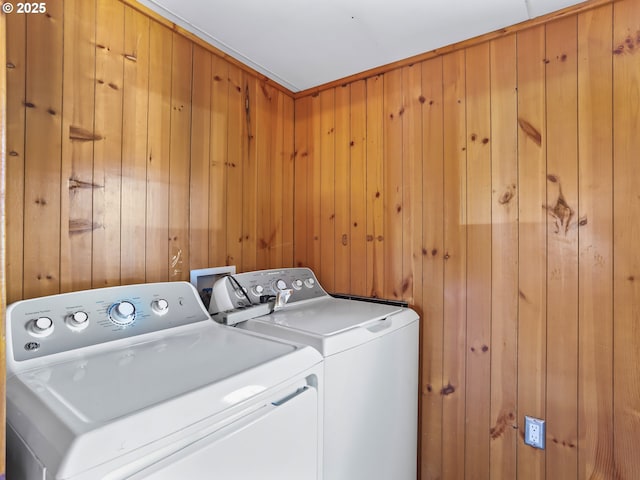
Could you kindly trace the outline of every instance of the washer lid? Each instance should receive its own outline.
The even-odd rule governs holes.
[[[253,319],[237,325],[241,328],[312,346],[326,356],[351,348],[398,329],[418,319],[417,315],[413,310],[395,305],[329,297],[323,297],[289,305],[284,308],[269,315]]]
[[[321,356],[309,347],[300,347],[219,325],[211,321],[188,326],[171,336],[152,340],[105,352],[84,355],[73,360],[20,373],[7,380],[7,417],[12,426],[25,440],[48,468],[70,475],[145,445],[205,418],[227,410],[287,380],[321,361]]]

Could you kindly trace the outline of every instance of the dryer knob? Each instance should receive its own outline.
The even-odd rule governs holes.
[[[87,313],[83,311],[77,311],[70,315],[66,319],[66,325],[73,331],[79,332],[85,329],[89,324],[89,317]]]
[[[34,322],[34,329],[39,332],[45,332],[53,327],[53,323],[51,319],[48,317],[38,317]]]
[[[307,288],[313,288],[315,285],[315,281],[313,278],[309,278],[305,280],[304,283]]]
[[[264,287],[260,285],[257,285],[252,288],[252,292],[255,296],[259,296],[263,294],[264,290]]]
[[[111,321],[117,325],[122,326],[126,326],[131,324],[135,319],[135,306],[131,302],[127,301],[122,301],[111,306],[109,313],[109,317]]]
[[[85,324],[88,320],[88,315],[86,312],[82,311],[77,311],[71,315],[70,319],[74,324],[79,325]]]
[[[28,323],[29,324],[28,329],[32,335],[39,337],[45,337],[49,335],[53,332],[54,328],[53,322],[51,318],[47,317],[40,317]]]
[[[287,285],[285,281],[281,279],[278,279],[275,283],[276,290],[280,290],[281,291],[286,289],[287,287]]]
[[[167,300],[165,299],[157,299],[152,302],[152,310],[158,315],[163,315],[167,313],[169,308],[169,304]]]

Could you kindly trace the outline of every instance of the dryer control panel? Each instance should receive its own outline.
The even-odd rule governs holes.
[[[14,303],[7,308],[7,336],[8,358],[18,362],[74,350],[85,347],[128,338],[210,319],[195,289],[188,282],[164,282],[103,288],[62,294],[25,300]]]
[[[327,292],[322,288],[313,272],[307,268],[299,267],[292,268],[264,270],[241,273],[219,279],[214,286],[212,294],[212,301],[209,311],[214,314],[219,312],[246,308],[252,305],[269,302],[275,302],[276,309],[292,303],[328,296]]]

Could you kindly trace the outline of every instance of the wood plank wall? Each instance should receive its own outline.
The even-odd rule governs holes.
[[[640,1],[622,0],[374,76],[298,98],[295,103],[295,264],[311,266],[330,290],[406,300],[421,313],[421,479],[640,479],[640,457],[634,453],[640,440],[640,300],[639,296],[640,178]],[[543,451],[523,445],[523,421],[526,414],[547,420],[547,448]]]
[[[190,269],[232,263],[242,270],[292,265],[293,255],[293,97],[118,0],[66,0],[47,3],[47,15],[7,15],[8,116],[7,135],[7,286],[8,301],[93,287],[188,278]]]
[[[5,446],[6,432],[5,424],[6,416],[6,406],[4,401],[6,390],[5,365],[6,367],[5,334],[6,286],[4,281],[5,273],[6,244],[5,239],[6,207],[6,165],[5,158],[7,157],[6,140],[7,123],[6,119],[7,93],[6,70],[1,70],[0,75],[0,320],[0,368],[0,397],[4,400],[0,401],[0,446]],[[5,65],[7,61],[6,54],[6,17],[5,13],[0,13],[0,65]],[[5,480],[6,453],[4,447],[0,451],[0,480]]]

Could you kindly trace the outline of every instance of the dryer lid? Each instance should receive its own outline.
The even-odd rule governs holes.
[[[411,309],[400,306],[326,297],[296,303],[270,315],[256,318],[239,324],[240,328],[261,333],[289,341],[311,345],[326,357],[358,346],[396,331],[418,320],[417,314]]]
[[[301,302],[273,313],[267,317],[261,317],[260,319],[295,330],[319,336],[330,336],[386,318],[405,309],[399,306],[386,304],[343,299],[326,296],[306,302]]]

